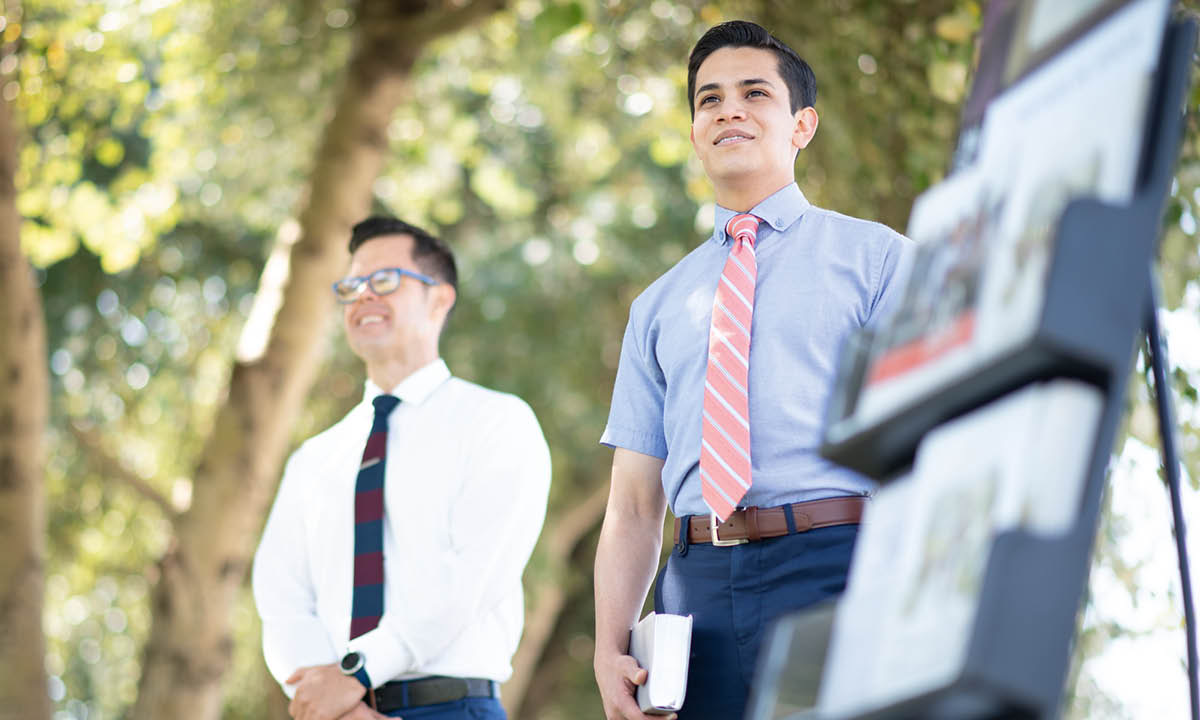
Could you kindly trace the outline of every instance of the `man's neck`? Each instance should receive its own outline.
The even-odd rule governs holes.
[[[736,213],[743,213],[748,212],[767,198],[795,181],[789,178],[781,182],[777,180],[770,182],[747,183],[743,182],[726,183],[719,185],[714,182],[715,197],[717,204]]]
[[[399,358],[394,357],[367,362],[367,374],[369,379],[384,392],[391,392],[402,382],[413,374],[436,360],[438,356],[436,350],[432,352],[413,357]]]

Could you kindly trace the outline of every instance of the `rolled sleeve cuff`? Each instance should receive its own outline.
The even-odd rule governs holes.
[[[663,459],[667,457],[667,445],[664,437],[609,424],[606,428],[600,440],[600,444],[614,448],[620,448]]]
[[[361,653],[365,659],[365,668],[373,687],[377,688],[404,673],[409,672],[418,665],[415,655],[405,644],[390,636],[379,627],[351,641],[348,645],[349,650]]]

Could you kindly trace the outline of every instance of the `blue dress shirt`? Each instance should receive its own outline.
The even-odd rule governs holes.
[[[748,383],[753,484],[741,506],[768,506],[870,492],[870,480],[819,457],[817,449],[842,343],[853,329],[875,322],[893,309],[900,299],[899,283],[892,283],[901,264],[910,262],[914,243],[885,226],[812,206],[794,182],[765,199],[750,211],[762,220],[756,240],[757,273]],[[701,436],[701,413],[713,297],[731,245],[724,228],[736,212],[717,206],[713,235],[647,288],[633,303],[623,342],[608,423],[600,442],[665,459],[661,480],[667,500],[675,516],[710,513],[702,497],[698,467]]]

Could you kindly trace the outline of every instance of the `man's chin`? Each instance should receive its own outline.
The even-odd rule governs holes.
[[[763,171],[761,165],[747,159],[743,161],[737,161],[722,163],[720,167],[715,168],[709,173],[712,180],[717,183],[726,185],[744,183],[748,180],[760,177]]]
[[[349,347],[362,358],[365,354],[375,354],[392,346],[396,342],[390,333],[370,333],[359,330],[349,334],[347,339]]]

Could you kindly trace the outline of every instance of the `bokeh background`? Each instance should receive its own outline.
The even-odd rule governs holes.
[[[7,308],[41,308],[46,339],[7,316],[0,354],[35,370],[6,385],[0,446],[27,475],[0,488],[0,571],[27,557],[42,559],[23,580],[0,580],[0,665],[31,673],[0,672],[0,717],[74,719],[184,717],[233,719],[286,717],[286,702],[263,665],[246,570],[286,453],[360,400],[363,369],[345,348],[326,288],[344,269],[347,229],[370,209],[390,211],[446,237],[459,256],[460,300],[441,347],[456,375],[524,397],[538,414],[552,450],[555,480],[545,531],[526,576],[527,629],[504,700],[517,720],[602,717],[592,678],[592,561],[612,454],[599,445],[629,303],[642,289],[711,231],[712,192],[688,143],[685,56],[707,26],[738,17],[759,21],[797,49],[817,71],[820,130],[796,165],[800,186],[819,205],[904,229],[913,198],[945,174],[973,68],[981,0],[486,0],[293,0],[2,0],[0,18],[0,95],[14,131],[1,137],[0,156],[16,187],[0,195],[21,217],[3,228],[34,268],[32,284],[4,282]],[[1152,409],[1141,369],[1131,391],[1065,701],[1069,718],[1168,717],[1186,708],[1182,615]],[[1161,270],[1191,508],[1200,450],[1200,264],[1195,207],[1200,201],[1200,129],[1192,115],[1165,220]],[[13,639],[44,627],[44,652]],[[6,443],[32,421],[39,440]],[[11,252],[0,266],[18,274]]]

